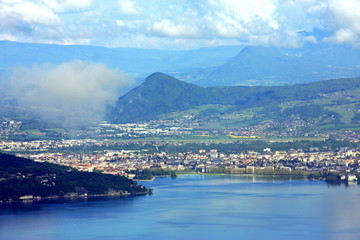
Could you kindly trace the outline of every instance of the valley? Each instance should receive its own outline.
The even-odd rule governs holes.
[[[213,99],[207,99],[198,94],[206,89],[174,79],[163,74],[154,74],[155,79],[147,79],[144,85],[140,86],[119,99],[118,104],[125,99],[131,98],[132,111],[127,111],[128,117],[140,116],[151,120],[134,122],[118,123],[111,119],[80,129],[49,128],[46,123],[39,120],[22,122],[18,120],[3,119],[1,127],[1,136],[0,149],[5,152],[42,162],[49,162],[72,167],[82,171],[100,171],[110,174],[119,174],[132,178],[139,178],[145,174],[150,178],[159,174],[199,172],[209,173],[258,174],[270,174],[312,176],[322,179],[340,178],[340,174],[358,175],[359,165],[358,161],[360,142],[357,119],[358,83],[359,79],[343,79],[291,87],[253,88],[239,97],[247,96],[248,101],[239,106],[220,104],[235,101],[228,94],[224,100],[218,98],[216,104],[206,104]],[[152,110],[150,117],[136,108],[142,101],[147,102],[146,110],[161,103],[168,106],[157,112]],[[281,93],[285,97],[266,102],[269,91],[276,96]],[[304,88],[299,93],[285,94],[286,88],[293,89]],[[187,102],[182,100],[181,105],[177,100],[182,99],[181,87],[185,88]],[[319,85],[332,86],[320,92],[315,88]],[[176,84],[175,88],[167,87],[168,93],[162,87],[167,84]],[[237,95],[237,87],[224,89]],[[254,96],[266,100],[259,101],[250,99]],[[327,175],[335,170],[336,175]],[[147,89],[149,83],[153,88]],[[140,88],[143,92],[137,93]]]
[[[236,68],[234,72],[229,68],[225,71],[233,76],[224,76],[229,82],[221,80],[220,71],[210,77],[203,78],[204,82],[198,82],[196,77],[183,81],[164,73],[157,72],[141,79],[142,73],[138,76],[137,82],[142,82],[120,96],[114,104],[106,106],[103,115],[93,112],[71,112],[60,105],[23,105],[11,95],[6,95],[6,88],[0,99],[1,104],[0,147],[1,151],[41,162],[49,162],[74,168],[83,171],[99,171],[110,174],[126,176],[130,178],[151,178],[157,174],[164,175],[192,172],[215,173],[300,175],[324,179],[336,172],[336,178],[349,175],[354,176],[359,174],[360,138],[360,78],[342,78],[319,81],[325,74],[321,77],[306,70],[309,75],[292,78],[297,74],[294,67],[297,63],[295,51],[288,53],[274,49],[251,47],[245,47],[240,54],[224,64]],[[279,76],[276,83],[257,82],[253,87],[248,81],[244,87],[230,81],[236,80],[241,67],[252,69],[249,65],[256,63],[245,58],[260,59],[265,57],[260,78],[267,80],[266,75],[285,67],[289,69],[282,77],[295,80],[291,82],[282,82]],[[283,60],[282,67],[273,68],[264,64],[272,58]],[[145,58],[151,54],[176,57],[174,52],[145,52],[141,56]],[[217,49],[198,50],[198,61],[209,52]],[[39,48],[51,48],[55,51],[61,47],[40,45]],[[72,55],[67,49],[64,54],[65,59]],[[219,82],[211,84],[211,77],[217,78]],[[224,56],[235,48],[228,47]],[[321,70],[320,66],[308,64],[312,67]],[[244,77],[253,72],[240,74]],[[177,73],[181,80],[185,76]],[[66,124],[71,116],[71,124]],[[84,113],[85,117],[75,115]],[[308,81],[300,80],[305,76]],[[93,49],[94,53],[102,49]],[[229,86],[217,86],[221,83]],[[307,69],[303,64],[300,69]],[[332,59],[334,65],[339,63]],[[93,120],[91,114],[96,114]],[[308,56],[315,57],[308,52]],[[190,82],[202,83],[198,85]]]

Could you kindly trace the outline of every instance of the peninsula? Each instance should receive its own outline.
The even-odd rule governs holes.
[[[18,201],[29,200],[52,199],[73,197],[118,196],[127,196],[144,195],[149,194],[151,190],[139,185],[134,181],[123,176],[117,175],[104,174],[99,172],[82,172],[70,167],[47,163],[34,162],[33,160],[17,157],[7,154],[0,153],[0,203],[9,203]]]

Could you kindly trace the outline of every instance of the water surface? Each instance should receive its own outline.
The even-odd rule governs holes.
[[[360,240],[360,187],[356,185],[344,186],[329,186],[323,182],[266,177],[209,175],[180,176],[176,179],[166,178],[158,178],[151,182],[142,183],[154,189],[154,195],[127,198],[107,199],[92,201],[45,204],[32,204],[13,207],[0,210],[0,240],[6,240],[25,239],[29,240],[56,239],[188,239],[302,239],[312,240],[327,239],[333,240],[353,239]]]

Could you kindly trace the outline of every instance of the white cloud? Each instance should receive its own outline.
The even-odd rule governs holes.
[[[14,36],[10,34],[6,34],[7,33],[3,34],[0,34],[0,39],[3,40],[13,41],[17,41],[17,38]]]
[[[120,12],[126,14],[137,14],[139,11],[136,7],[133,1],[129,0],[119,0],[119,2],[118,3]]]
[[[329,28],[333,29],[333,34],[329,37],[325,39],[337,43],[348,43],[358,45],[360,44],[360,1],[356,0],[329,0],[328,5],[328,10],[332,20],[329,20]]]
[[[10,4],[19,3],[24,0],[2,0],[0,1],[6,4]]]
[[[133,80],[116,69],[110,69],[102,64],[89,63],[76,60],[78,61],[67,62],[57,66],[48,64],[35,65],[31,68],[19,67],[13,68],[6,82],[6,92],[9,97],[15,98],[20,105],[24,108],[40,117],[44,120],[54,121],[64,125],[73,127],[80,126],[85,123],[90,123],[94,120],[99,120],[104,116],[106,104],[112,104],[117,100],[119,88],[127,86],[133,83]]]
[[[273,17],[276,9],[275,1],[271,0],[256,0],[252,1],[244,0],[212,0],[212,5],[216,6],[215,10],[220,9],[226,13],[228,13],[232,16],[239,21],[246,23],[252,22],[255,19],[260,19],[263,21],[268,23],[271,27],[277,28],[277,23]]]
[[[0,35],[1,39],[15,39],[19,41],[58,43],[63,44],[80,43],[102,45],[110,47],[121,46],[151,48],[188,48],[210,46],[227,43],[236,44],[244,43],[296,47],[300,47],[305,42],[315,43],[325,41],[337,44],[347,44],[360,45],[360,0],[291,0],[287,1],[273,0],[206,0],[198,1],[182,0],[170,1],[166,3],[162,0],[109,0],[105,1],[95,0],[0,0]]]
[[[311,35],[309,36],[307,36],[303,38],[304,42],[317,43],[318,42],[315,36]]]
[[[61,20],[51,9],[44,5],[38,5],[34,3],[30,2],[12,2],[15,4],[0,4],[0,18],[2,21],[2,25],[9,25],[22,23],[35,24],[39,24],[48,26],[61,25]]]
[[[125,25],[124,21],[120,20],[116,20],[116,25],[120,27],[126,26]]]
[[[352,43],[358,40],[358,36],[352,30],[348,29],[339,29],[330,37],[325,39],[326,41],[333,42],[339,44],[348,43]]]
[[[62,5],[63,9],[85,9],[91,6],[93,2],[92,0],[66,0],[61,2],[61,7]]]
[[[89,39],[83,38],[79,38],[75,39],[65,38],[66,39],[62,39],[62,44],[65,45],[90,45],[91,40]]]
[[[165,19],[160,21],[153,24],[152,28],[149,29],[150,32],[158,36],[162,37],[166,37],[187,38],[192,38],[199,37],[201,36],[200,32],[195,24],[188,22],[184,19],[183,22],[175,23],[169,20],[170,19]]]
[[[214,33],[220,37],[225,38],[238,38],[239,36],[239,30],[240,32],[242,31],[241,26],[237,26],[237,27],[230,24],[220,23],[222,22],[217,22],[211,25],[214,31]]]
[[[93,1],[94,0],[42,0],[44,5],[57,12],[61,12],[69,10],[71,11],[76,10],[80,10],[89,8],[92,5]]]

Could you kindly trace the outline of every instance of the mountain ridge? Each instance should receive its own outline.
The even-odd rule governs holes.
[[[203,70],[175,75],[174,76],[187,81],[203,86],[221,86],[225,85],[232,86],[242,85],[255,86],[268,85],[266,86],[284,85],[320,81],[329,79],[355,77],[360,75],[360,51],[356,49],[350,49],[344,46],[339,46],[335,47],[322,44],[317,50],[307,45],[299,49],[281,49],[272,47],[256,46],[246,46],[235,56],[227,60],[224,64],[214,68],[210,68]]]
[[[160,115],[178,111],[182,111],[205,105],[214,104],[228,106],[229,111],[236,111],[248,108],[278,105],[291,101],[307,101],[320,98],[324,95],[341,91],[348,91],[360,88],[360,78],[337,79],[310,83],[293,85],[279,86],[235,86],[201,87],[191,83],[187,83],[162,73],[156,73],[149,76],[144,83],[129,92],[118,99],[112,112],[112,121],[118,123],[155,120],[159,119]]]
[[[9,41],[0,41],[0,70],[4,70],[9,69],[19,64],[30,67],[34,64],[48,63],[57,64],[78,60],[102,63],[112,68],[117,68],[121,71],[136,76],[141,76],[143,78],[151,73],[158,71],[170,72],[196,70],[204,68],[217,66],[225,62],[228,58],[234,56],[243,46],[222,46],[211,48],[203,48],[192,50],[181,50],[183,51],[169,50],[145,49],[120,47],[118,48],[109,48],[100,46],[78,45],[63,45],[36,43],[25,43]]]
[[[306,44],[301,48],[280,48],[261,46],[222,46],[210,48],[203,48],[192,50],[163,50],[128,48],[108,48],[99,46],[77,45],[62,45],[35,43],[24,43],[8,41],[0,41],[0,73],[5,73],[18,64],[29,68],[34,64],[50,63],[55,65],[78,60],[105,64],[111,68],[115,68],[136,78],[139,84],[145,77],[154,72],[162,72],[184,81],[191,82],[204,87],[211,86],[236,86],[240,85],[257,86],[263,85],[274,86],[317,81],[329,79],[360,76],[360,50],[344,45],[335,46],[323,43],[313,44]]]

